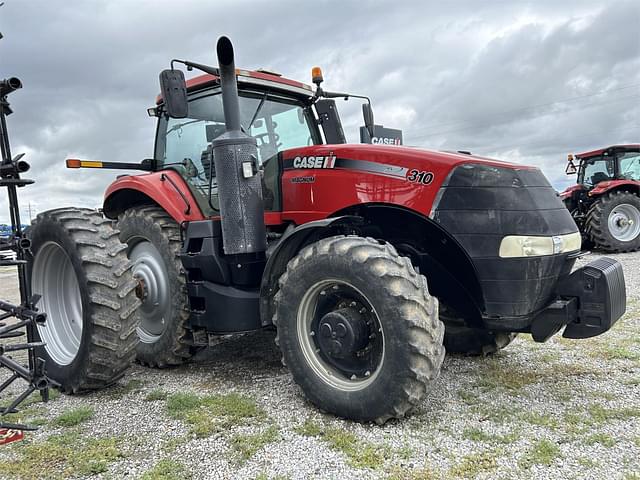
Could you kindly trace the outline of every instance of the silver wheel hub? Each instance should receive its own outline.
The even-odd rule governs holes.
[[[307,363],[321,380],[338,390],[348,392],[359,391],[373,383],[381,371],[384,360],[384,334],[376,312],[362,292],[346,281],[330,279],[318,282],[308,289],[299,304],[296,321],[298,341]]]
[[[626,242],[635,240],[640,234],[640,211],[634,205],[628,204],[621,204],[613,208],[608,218],[608,227],[611,234],[616,240]]]
[[[41,338],[46,344],[45,348],[50,357],[59,365],[69,365],[76,357],[80,348],[83,330],[83,311],[81,294],[76,274],[70,259],[63,247],[54,242],[47,242],[38,251],[35,257],[32,272],[32,289],[34,294],[38,294],[42,296],[38,305],[41,310],[47,314],[47,319],[44,325],[37,325],[38,331]]]
[[[155,343],[162,335],[166,329],[171,311],[171,306],[169,277],[163,257],[155,246],[147,240],[142,240],[134,244],[129,253],[129,258],[133,264],[133,274],[138,282],[136,293],[142,304],[138,311],[140,316],[140,324],[137,330],[140,341],[147,343]]]

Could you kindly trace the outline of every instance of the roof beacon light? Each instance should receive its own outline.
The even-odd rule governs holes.
[[[323,82],[323,76],[321,68],[316,66],[312,68],[311,72],[312,78],[312,82],[318,86]]]

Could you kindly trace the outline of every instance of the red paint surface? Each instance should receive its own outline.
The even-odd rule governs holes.
[[[633,191],[640,191],[640,182],[631,180],[612,180],[608,181],[604,181],[597,184],[589,193],[590,196],[595,196],[604,194],[613,189],[616,189],[621,186],[625,186],[629,187]]]
[[[576,154],[575,157],[581,159],[592,157],[600,155],[606,151],[610,149],[619,148],[623,148],[629,150],[636,150],[640,149],[640,144],[630,144],[626,145],[616,145],[587,152]]]
[[[105,193],[105,202],[113,195],[124,190],[134,190],[145,194],[165,209],[169,215],[179,223],[186,221],[205,219],[189,189],[182,178],[177,172],[170,170],[164,171],[138,175],[129,175],[120,177],[109,186]],[[177,189],[167,180],[160,180],[163,175],[170,178],[177,187],[184,195],[191,207],[189,213],[185,212],[187,205]]]
[[[534,167],[515,164],[461,154],[430,151],[406,147],[360,144],[347,145],[320,145],[293,149],[283,152],[283,161],[299,156],[332,156],[355,160],[361,160],[433,173],[433,182],[428,185],[413,183],[405,179],[351,169],[338,168],[328,169],[300,169],[284,170],[282,177],[283,212],[265,212],[265,224],[278,225],[289,222],[299,225],[311,221],[325,218],[350,206],[367,203],[383,203],[402,206],[428,216],[439,188],[452,169],[461,164],[478,163],[505,168],[530,169]],[[205,219],[183,179],[174,171],[169,170],[162,172],[122,177],[114,182],[107,190],[105,200],[115,193],[124,189],[137,190],[147,195],[160,205],[178,222]],[[191,204],[191,213],[185,214],[185,201],[169,182],[159,180],[162,174],[170,176]],[[293,177],[314,176],[314,183],[292,183]]]
[[[562,192],[560,194],[561,199],[565,200],[563,199],[570,197],[574,192],[585,189],[584,188],[584,186],[580,184],[576,184],[568,187]]]

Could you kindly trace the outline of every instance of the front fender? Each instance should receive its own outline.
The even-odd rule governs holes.
[[[360,217],[348,215],[335,217],[310,222],[300,225],[283,236],[268,258],[262,278],[260,292],[260,312],[262,326],[271,325],[273,314],[273,296],[277,290],[277,282],[281,275],[285,272],[288,262],[306,245],[326,236],[349,233],[349,227],[362,224],[364,220]]]
[[[139,175],[128,175],[120,177],[107,188],[103,205],[103,210],[106,217],[114,219],[125,210],[136,205],[154,203],[162,208],[179,224],[188,221],[202,220],[205,218],[200,209],[195,198],[182,178],[177,172],[170,170]]]
[[[612,190],[616,190],[629,189],[629,191],[639,193],[640,195],[640,182],[632,180],[613,180],[601,182],[594,188],[589,192],[589,196],[596,196],[604,194]]]

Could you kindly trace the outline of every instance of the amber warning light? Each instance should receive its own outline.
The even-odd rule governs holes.
[[[318,85],[323,82],[323,76],[321,68],[316,66],[312,68],[311,72],[312,76],[312,82]]]
[[[92,161],[76,159],[66,159],[66,168],[103,168],[103,163],[99,161]]]

